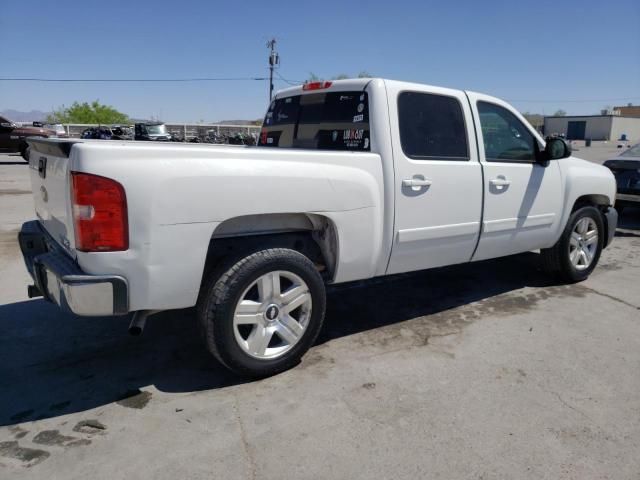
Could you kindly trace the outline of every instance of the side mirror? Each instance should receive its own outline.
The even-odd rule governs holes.
[[[563,139],[558,137],[551,137],[546,140],[546,144],[545,148],[544,153],[545,160],[555,160],[565,158],[571,156],[571,148],[569,144]]]

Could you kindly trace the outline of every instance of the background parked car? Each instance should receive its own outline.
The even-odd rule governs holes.
[[[128,126],[112,126],[111,129],[112,136],[111,137],[112,140],[134,140],[134,135],[132,129]]]
[[[626,207],[631,206],[640,207],[640,143],[631,147],[623,152],[618,156],[605,162],[604,165],[610,169],[616,177],[617,187],[616,203],[615,206],[619,213]]]
[[[168,141],[172,141],[172,136],[167,130],[165,123],[158,123],[148,122],[146,123],[135,123],[135,140]]]
[[[45,123],[44,128],[51,130],[55,132],[55,136],[59,138],[67,138],[69,137],[63,125],[61,124],[46,124]]]
[[[81,138],[86,139],[98,139],[109,140],[113,137],[113,133],[109,127],[103,126],[96,127],[90,127],[84,130],[81,134]]]
[[[32,126],[22,127],[0,115],[0,153],[20,153],[26,162],[28,159],[28,146],[25,139],[32,137],[42,137],[47,138],[55,135],[55,131],[44,128],[41,126]]]

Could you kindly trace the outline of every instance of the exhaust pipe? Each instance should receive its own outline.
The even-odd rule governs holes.
[[[130,335],[135,336],[140,336],[144,329],[146,322],[147,318],[152,315],[160,311],[154,310],[141,310],[135,312],[132,318],[128,331]]]

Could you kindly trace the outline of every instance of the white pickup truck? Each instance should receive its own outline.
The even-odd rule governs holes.
[[[584,280],[596,266],[602,249],[611,242],[617,224],[615,179],[607,168],[572,157],[570,149],[561,138],[545,142],[515,109],[499,99],[472,92],[380,79],[363,79],[311,83],[279,92],[267,111],[257,147],[142,142],[32,139],[29,165],[38,220],[24,224],[19,238],[26,264],[36,284],[29,287],[30,296],[41,296],[80,316],[132,315],[131,331],[140,332],[149,313],[196,306],[207,347],[225,366],[243,375],[266,376],[294,366],[316,340],[324,319],[326,285],[540,250],[544,268],[569,282]]]

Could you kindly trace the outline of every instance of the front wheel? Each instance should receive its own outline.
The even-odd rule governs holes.
[[[602,216],[599,210],[594,207],[587,206],[574,211],[571,215],[561,237],[555,245],[548,249],[542,249],[541,254],[542,264],[545,271],[557,275],[563,280],[570,283],[586,280],[596,266],[602,252],[604,239],[604,226]]]
[[[207,281],[203,287],[198,304],[198,315],[209,351],[224,365],[238,374],[254,377],[263,377],[273,375],[295,366],[307,350],[312,346],[320,331],[325,313],[325,290],[322,278],[311,261],[299,252],[282,248],[274,248],[253,253],[241,259],[220,275],[214,274]]]
[[[20,145],[20,153],[23,159],[28,163],[29,162],[29,158],[30,148],[27,143]]]

